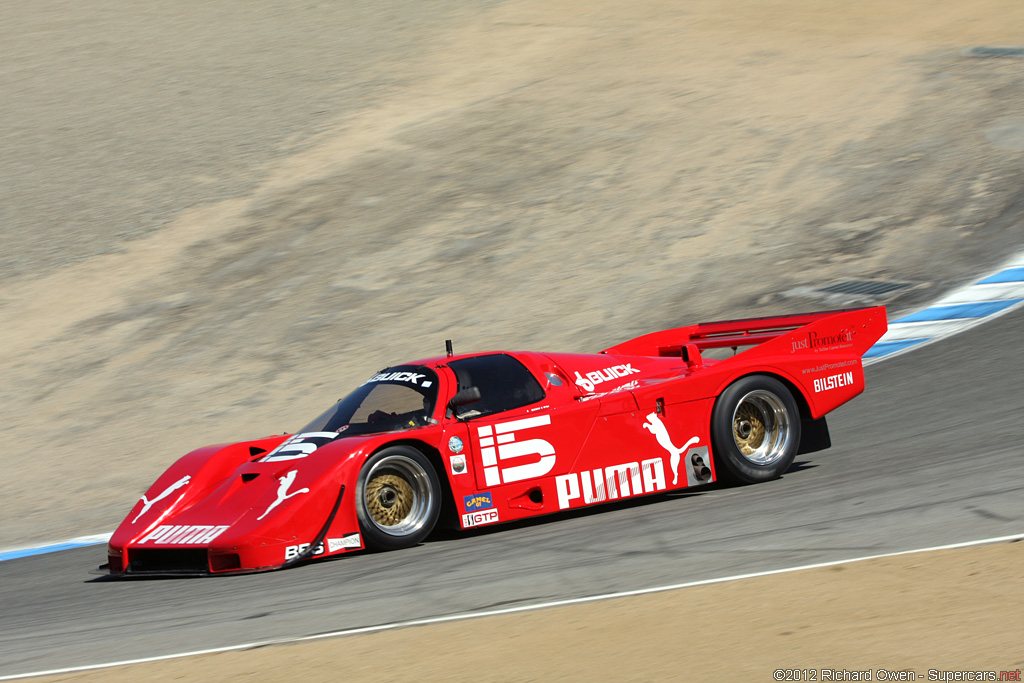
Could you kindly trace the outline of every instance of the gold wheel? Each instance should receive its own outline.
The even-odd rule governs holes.
[[[739,407],[734,418],[733,425],[734,439],[738,448],[746,457],[755,453],[764,441],[766,429],[762,413],[749,403],[744,403]]]
[[[440,513],[441,498],[440,484],[434,469],[427,457],[415,449],[401,445],[386,448],[370,457],[364,466],[357,483],[357,516],[368,547],[388,550],[411,546],[423,540],[433,528]]]
[[[402,477],[395,474],[379,474],[367,483],[365,492],[367,508],[374,523],[382,526],[391,527],[401,524],[413,509],[414,499],[414,491],[412,485]]]
[[[771,465],[787,456],[790,444],[794,438],[790,413],[778,395],[765,389],[756,389],[745,394],[739,401],[732,415],[732,434],[736,447],[747,461],[759,466]]]

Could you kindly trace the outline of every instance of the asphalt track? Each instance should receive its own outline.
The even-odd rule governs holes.
[[[394,622],[672,584],[1014,534],[1024,531],[1024,456],[1019,425],[1024,406],[1022,344],[1024,309],[1019,309],[979,327],[914,352],[868,367],[868,391],[830,416],[834,448],[802,457],[782,479],[761,485],[664,496],[439,539],[410,550],[326,560],[271,574],[203,579],[98,582],[88,573],[104,560],[102,545],[0,563],[0,676],[168,654]]]

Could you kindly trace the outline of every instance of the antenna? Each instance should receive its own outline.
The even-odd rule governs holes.
[[[453,357],[453,349],[452,340],[449,339],[445,341],[446,347],[446,351],[447,357]]]

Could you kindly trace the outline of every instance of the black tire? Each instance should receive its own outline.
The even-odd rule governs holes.
[[[356,488],[356,510],[365,545],[369,548],[379,550],[394,550],[413,546],[424,540],[436,525],[441,509],[441,489],[437,474],[426,456],[411,446],[397,445],[385,448],[369,457],[361,469]]]
[[[712,444],[718,480],[740,483],[754,483],[778,478],[790,467],[797,453],[800,441],[801,420],[798,406],[788,388],[778,380],[764,375],[749,375],[734,382],[725,389],[715,402],[711,423]]]

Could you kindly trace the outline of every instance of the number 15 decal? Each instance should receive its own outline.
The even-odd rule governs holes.
[[[547,474],[554,468],[556,461],[555,448],[547,441],[539,438],[517,441],[515,432],[551,424],[550,416],[545,415],[478,427],[477,432],[486,486],[493,486],[540,477]],[[540,456],[538,460],[524,464],[499,467],[499,460],[504,461],[528,456]]]

